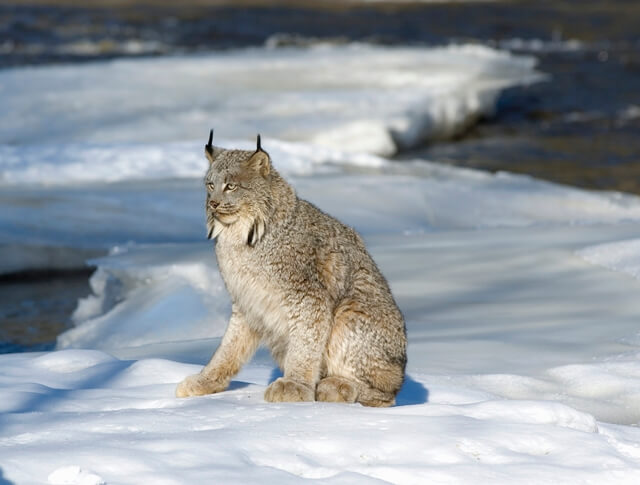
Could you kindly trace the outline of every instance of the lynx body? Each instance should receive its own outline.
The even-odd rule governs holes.
[[[181,397],[225,391],[231,379],[253,354],[261,342],[266,343],[284,375],[269,385],[265,392],[266,401],[307,401],[358,402],[370,406],[391,406],[402,384],[406,362],[406,334],[404,321],[386,282],[356,232],[297,196],[292,188],[273,168],[269,155],[261,149],[259,137],[257,151],[226,150],[211,146],[211,136],[204,150],[211,164],[205,178],[207,226],[209,238],[217,238],[216,253],[219,268],[232,300],[232,315],[220,345],[209,362],[199,374],[188,377],[177,386],[176,395]]]

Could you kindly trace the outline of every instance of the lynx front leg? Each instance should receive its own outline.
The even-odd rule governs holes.
[[[228,386],[231,379],[254,353],[260,341],[259,336],[246,323],[241,313],[234,308],[232,312],[231,318],[220,345],[208,363],[199,374],[189,376],[179,383],[176,389],[176,397],[182,397],[197,396],[224,391]]]
[[[292,326],[289,337],[286,356],[283,365],[284,376],[271,383],[265,391],[265,400],[271,402],[287,402],[314,401],[316,385],[319,379],[323,355],[330,329],[329,312],[323,312],[327,318],[317,319],[298,320]]]

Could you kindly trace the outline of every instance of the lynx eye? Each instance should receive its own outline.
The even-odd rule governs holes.
[[[206,186],[208,190],[213,191],[214,191],[214,187],[215,188],[213,183],[207,183]]]
[[[232,183],[227,183],[224,190],[227,191],[233,191],[237,189],[237,185]]]

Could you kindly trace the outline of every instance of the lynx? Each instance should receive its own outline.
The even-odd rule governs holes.
[[[406,363],[406,332],[404,320],[385,280],[356,232],[297,196],[294,190],[274,169],[269,154],[262,149],[259,134],[255,151],[229,150],[212,146],[213,129],[204,150],[210,164],[205,178],[206,196],[207,236],[216,240],[215,248],[219,269],[232,300],[232,314],[221,342],[210,361],[199,374],[187,377],[176,388],[177,397],[195,396],[224,391],[232,378],[253,355],[260,343],[266,344],[284,374],[267,387],[263,398],[270,402],[316,401],[359,403],[368,406],[392,406],[403,382]]]

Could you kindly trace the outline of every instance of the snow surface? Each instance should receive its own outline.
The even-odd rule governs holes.
[[[395,163],[372,154],[350,152],[356,146],[376,153],[380,125],[391,134],[395,114],[351,105],[339,94],[353,88],[357,100],[375,99],[400,79],[407,105],[394,98],[394,106],[425,114],[422,85],[443,78],[441,102],[463,106],[498,77],[506,86],[503,67],[530,75],[532,63],[486,49],[452,47],[443,50],[403,49],[351,46],[295,50],[238,51],[210,56],[129,61],[74,66],[8,70],[0,73],[0,108],[20,122],[0,121],[0,272],[47,267],[75,267],[90,257],[99,268],[91,278],[92,295],[80,301],[74,315],[75,327],[60,336],[56,352],[0,355],[0,483],[101,484],[286,483],[554,483],[640,484],[640,428],[640,421],[639,244],[640,198],[617,193],[590,192],[505,173],[491,174],[420,161]],[[173,397],[177,382],[200,369],[216,347],[229,315],[229,299],[216,268],[212,245],[204,236],[202,134],[216,119],[225,121],[216,140],[221,146],[246,147],[256,130],[267,134],[262,143],[299,194],[360,231],[389,282],[407,321],[409,340],[408,375],[394,408],[372,409],[356,405],[264,403],[263,389],[280,374],[267,351],[262,348],[222,394],[186,399]],[[301,74],[303,106],[316,100],[319,113],[328,99],[341,100],[336,112],[351,112],[379,123],[377,129],[358,133],[355,145],[322,147],[308,143],[327,136],[324,126],[335,125],[335,112],[314,120],[271,109],[288,105],[286,86],[255,75],[268,69],[266,59],[283,69],[282,79]],[[321,70],[337,84],[314,85],[308,66],[332,58],[362,66],[349,77],[336,70]],[[376,68],[386,84],[368,93],[364,74]],[[287,128],[300,122],[302,137],[287,137]],[[75,99],[87,110],[70,111],[66,105]],[[491,104],[476,103],[475,116]],[[276,103],[260,105],[272,93]]]
[[[622,241],[598,245],[582,249],[578,254],[586,260],[595,264],[601,265],[612,270],[619,271],[629,274],[635,278],[640,279],[640,239],[631,239],[633,240]]]
[[[454,384],[429,386],[428,397],[420,382],[410,379],[400,394],[398,407],[374,410],[357,405],[307,404],[265,404],[261,395],[273,374],[271,366],[251,365],[241,373],[226,393],[198,398],[178,399],[172,396],[175,384],[185,375],[198,370],[198,366],[160,359],[119,360],[97,350],[68,350],[46,354],[15,354],[2,356],[3,372],[0,380],[3,391],[2,408],[1,463],[6,477],[16,483],[120,484],[252,483],[408,483],[636,483],[640,479],[638,429],[596,422],[592,416],[555,402],[499,399],[486,395],[482,396]],[[413,374],[413,379],[429,379]]]

